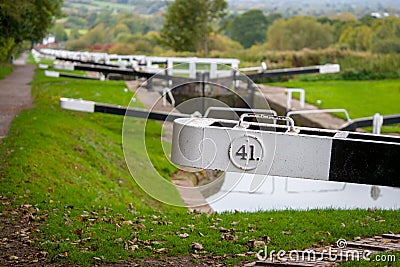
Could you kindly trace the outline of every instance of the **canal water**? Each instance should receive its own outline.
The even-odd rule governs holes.
[[[348,209],[366,209],[370,208],[387,209],[400,209],[400,188],[394,188],[382,186],[376,186],[324,181],[269,176],[265,178],[259,175],[232,173],[227,172],[225,176],[222,186],[218,193],[208,197],[206,200],[214,211],[220,212],[227,211],[246,211],[251,212],[269,210],[283,210],[287,209],[302,210],[321,208]],[[254,192],[249,192],[249,188],[254,178],[257,182],[264,181],[258,189]]]

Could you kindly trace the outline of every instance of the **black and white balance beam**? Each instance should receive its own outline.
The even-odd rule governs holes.
[[[271,77],[275,77],[289,75],[297,75],[317,73],[323,74],[336,73],[340,72],[340,65],[338,64],[327,64],[323,65],[319,65],[302,67],[292,68],[277,69],[267,70],[261,72],[255,73],[250,73],[245,75],[252,80],[254,80]]]
[[[182,118],[174,121],[173,136],[171,159],[176,164],[189,167],[236,172],[242,172],[266,175],[365,184],[400,187],[400,141],[399,137],[300,127],[272,124],[245,122],[241,124],[236,121],[212,119],[208,118]]]
[[[187,114],[173,113],[155,112],[151,112],[145,109],[131,108],[126,107],[117,105],[113,105],[84,100],[79,99],[65,98],[60,98],[60,108],[64,109],[85,112],[93,113],[95,112],[109,114],[125,116],[164,121],[173,121],[178,118],[187,118],[192,116]]]
[[[58,78],[61,77],[77,79],[94,80],[101,80],[101,78],[90,77],[65,73],[53,71],[47,71],[46,69],[45,74],[45,76],[48,77]]]

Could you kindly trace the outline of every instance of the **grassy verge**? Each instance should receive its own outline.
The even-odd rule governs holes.
[[[283,86],[289,88],[303,88],[306,92],[306,101],[322,109],[335,108],[343,108],[347,110],[352,119],[372,116],[376,113],[383,115],[400,114],[400,79],[394,79],[392,80],[366,81],[308,81],[292,80],[282,83],[273,83],[273,85]],[[400,125],[382,127],[384,132],[400,132]],[[345,119],[344,114],[336,114],[341,118]]]
[[[3,79],[13,71],[13,66],[9,64],[0,64],[0,80]]]
[[[0,151],[0,195],[13,198],[13,205],[31,204],[36,211],[33,219],[42,222],[40,240],[34,245],[48,252],[53,261],[63,264],[88,266],[101,262],[118,262],[129,258],[179,256],[194,254],[215,256],[227,265],[234,264],[244,259],[255,260],[254,256],[245,253],[250,251],[257,252],[260,248],[254,247],[254,240],[265,240],[269,249],[286,250],[333,243],[340,238],[351,239],[357,236],[371,236],[391,231],[400,233],[400,211],[360,210],[346,211],[342,210],[278,211],[248,213],[199,214],[161,204],[144,193],[132,179],[126,166],[121,146],[122,117],[102,114],[92,114],[61,110],[58,106],[59,96],[85,99],[123,105],[127,105],[132,95],[124,91],[125,83],[113,81],[108,82],[46,78],[41,70],[37,70],[33,84],[34,107],[21,113],[14,121],[8,137],[4,139]],[[160,156],[160,146],[154,141],[148,152],[166,177],[172,171],[164,158]],[[157,141],[161,127],[157,122],[148,122],[147,139]],[[2,215],[11,212],[11,206],[2,202],[0,208]],[[192,241],[200,243],[204,248],[197,251],[191,248]],[[137,150],[138,165],[145,152]],[[138,132],[144,122],[138,119]]]

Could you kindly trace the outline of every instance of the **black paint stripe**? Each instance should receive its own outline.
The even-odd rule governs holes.
[[[95,105],[94,112],[104,113],[109,114],[126,116],[133,117],[148,119],[163,121],[173,121],[178,118],[186,118],[191,116],[187,114],[168,113],[160,112],[150,112],[146,110],[129,108],[113,105],[96,103]]]
[[[368,118],[363,118],[355,119],[343,125],[340,129],[340,130],[347,131],[354,131],[358,128],[373,126],[373,117],[366,117]],[[383,116],[383,124],[381,125],[388,125],[400,123],[400,114],[395,114],[391,115]]]
[[[332,145],[329,180],[332,181],[389,186],[396,187],[400,187],[400,144],[391,144],[380,142],[368,142],[360,140],[346,140],[334,139]]]

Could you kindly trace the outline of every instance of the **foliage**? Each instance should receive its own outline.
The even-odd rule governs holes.
[[[395,53],[400,53],[400,38],[393,38],[389,39],[381,40],[376,40],[373,45],[372,47],[372,51],[376,53],[382,53],[386,54]]]
[[[376,54],[369,52],[361,52],[331,48],[320,50],[314,50],[304,49],[300,51],[274,51],[268,50],[263,46],[254,46],[250,49],[244,50],[221,51],[212,53],[212,57],[233,57],[241,60],[241,66],[258,66],[263,60],[267,65],[269,69],[286,68],[319,65],[330,63],[335,63],[339,64],[341,69],[340,73],[331,75],[301,76],[301,79],[314,80],[333,80],[349,79],[354,80],[358,79],[363,80],[368,80],[394,78],[400,77],[400,54]]]
[[[400,53],[400,18],[387,18],[382,21],[382,23],[376,32],[372,39],[372,51],[376,53]]]
[[[325,48],[332,44],[333,40],[332,29],[330,26],[319,23],[315,18],[309,17],[297,17],[292,17],[294,18],[276,20],[270,27],[268,31],[268,46],[270,49],[281,50],[300,50],[304,48],[315,49]]]
[[[111,30],[111,32],[112,36],[116,38],[117,37],[121,34],[129,34],[130,32],[130,30],[127,25],[122,23],[117,23]]]
[[[136,53],[136,48],[135,44],[129,43],[120,43],[113,45],[110,49],[109,47],[108,53],[112,54],[127,55],[131,55]]]
[[[54,33],[55,37],[55,41],[58,42],[63,42],[67,40],[68,40],[68,36],[66,31],[65,30],[63,25],[58,23],[56,23],[53,28],[52,32]]]
[[[161,40],[163,44],[177,51],[193,51],[202,52],[206,56],[208,52],[208,39],[211,33],[216,31],[213,27],[217,22],[225,16],[225,9],[227,6],[226,0],[195,0],[191,1],[181,0],[177,0],[169,3],[167,12],[165,16],[164,24],[160,32]]]
[[[79,51],[83,50],[88,46],[86,42],[82,40],[78,39],[80,40],[71,40],[65,43],[65,49],[73,51]]]
[[[210,34],[210,36],[208,42],[208,47],[210,51],[210,53],[217,51],[230,51],[230,52],[243,49],[243,48],[240,43],[237,42],[224,35],[220,34]]]
[[[266,38],[265,33],[268,26],[268,22],[265,16],[261,10],[257,9],[253,9],[248,11],[234,18],[229,28],[229,34],[232,39],[240,43],[244,48],[248,48],[257,43],[263,43]]]
[[[101,24],[99,24],[94,28],[88,31],[81,39],[86,43],[90,45],[104,43],[108,40],[107,37],[105,30],[104,32],[105,25]]]
[[[399,43],[395,33],[399,18],[392,17],[376,19],[368,15],[358,19],[354,14],[344,13],[330,17],[320,17],[316,19],[308,17],[295,17],[282,19],[280,14],[272,13],[265,16],[260,10],[254,9],[239,15],[235,14],[224,16],[224,10],[220,16],[207,21],[210,31],[204,33],[201,20],[196,19],[196,14],[204,13],[197,3],[211,2],[208,0],[195,0],[199,2],[186,1],[183,6],[179,7],[188,9],[186,13],[176,8],[176,20],[172,20],[170,29],[166,22],[168,15],[157,14],[151,17],[137,15],[124,11],[112,13],[110,10],[97,13],[82,14],[78,12],[72,13],[72,17],[77,22],[70,32],[69,41],[80,38],[81,42],[67,43],[67,47],[82,47],[88,50],[96,44],[102,44],[113,43],[116,50],[133,51],[133,45],[138,53],[143,53],[147,55],[167,55],[176,54],[196,56],[205,56],[209,50],[211,55],[220,55],[225,53],[225,57],[235,57],[240,59],[245,65],[254,62],[258,65],[260,61],[265,60],[265,56],[260,54],[259,50],[284,50],[319,49],[328,47],[337,48],[342,50],[367,51],[377,53],[397,53]],[[88,28],[87,35],[80,37],[77,31],[76,24]],[[268,43],[268,30],[273,22],[277,22],[271,38]],[[347,74],[354,77],[366,71],[355,70]],[[290,66],[290,61],[303,62],[296,57],[288,60],[285,65]],[[363,77],[383,77],[379,74],[375,75],[371,73],[367,75],[362,74]],[[169,28],[172,37],[166,38],[165,34]],[[71,18],[67,18],[65,28],[72,27],[68,22]],[[230,39],[242,42],[242,48]],[[131,43],[130,49],[125,45],[118,43]],[[174,2],[170,2],[169,6],[179,5]],[[278,41],[280,47],[272,45]],[[385,77],[393,77],[393,72]],[[166,42],[174,43],[175,48]],[[102,32],[97,30],[101,26]]]
[[[343,47],[349,48],[355,50],[365,51],[369,50],[371,41],[373,34],[371,28],[365,25],[361,25],[354,28],[350,26],[349,26],[343,30],[339,40],[339,44]]]
[[[0,80],[3,79],[13,71],[13,66],[9,64],[0,64]]]
[[[60,11],[62,4],[62,0],[34,0],[30,1],[20,0],[16,0],[12,1],[0,1],[0,30],[1,34],[0,43],[0,49],[2,57],[0,60],[8,60],[16,47],[24,41],[29,41],[34,42],[39,40],[45,36],[53,21],[54,16],[60,15]]]
[[[6,62],[10,59],[16,45],[14,38],[6,38],[2,36],[0,36],[0,62]]]
[[[86,26],[86,22],[87,23],[85,19],[73,14],[72,14],[68,16],[65,25],[65,27],[70,28],[82,28]]]

